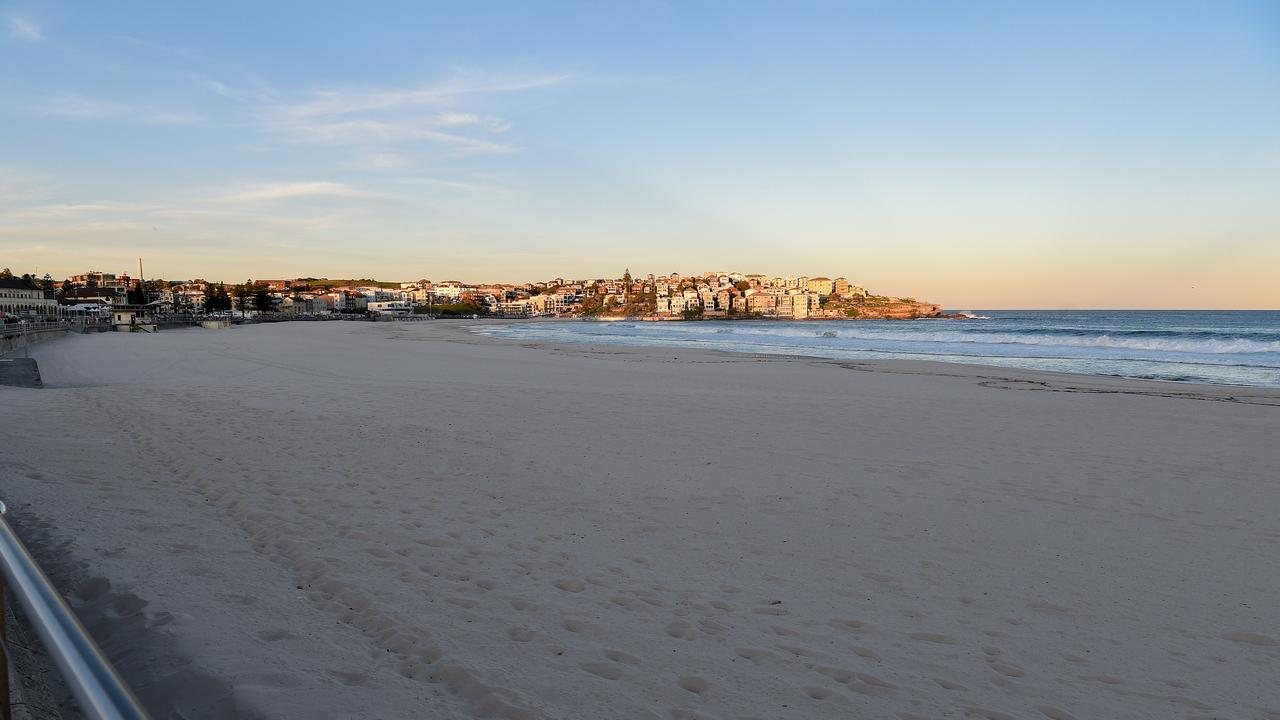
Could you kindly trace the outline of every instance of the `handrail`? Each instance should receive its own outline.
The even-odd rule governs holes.
[[[62,675],[84,714],[94,720],[146,720],[149,716],[85,630],[3,516],[7,509],[0,501],[0,570],[11,591],[23,608],[26,616]],[[10,698],[4,697],[4,715],[8,716]],[[1,670],[7,675],[7,667]]]

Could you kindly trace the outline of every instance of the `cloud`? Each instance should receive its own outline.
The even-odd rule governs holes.
[[[41,194],[45,191],[43,179],[25,175],[0,166],[0,203],[9,203],[28,200]]]
[[[506,188],[491,184],[486,184],[430,177],[403,177],[394,180],[402,184],[434,187],[444,189],[478,193],[499,193],[506,192]]]
[[[37,108],[37,112],[48,115],[76,118],[100,118],[121,115],[129,112],[129,108],[122,104],[109,101],[97,100],[74,94],[64,94],[50,99],[41,107]]]
[[[282,201],[322,197],[359,198],[380,197],[375,193],[361,190],[345,183],[325,181],[298,181],[294,182],[262,183],[250,185],[215,198],[214,202],[225,203],[248,203]]]
[[[436,115],[437,122],[443,126],[464,126],[477,124],[482,120],[479,116],[471,113],[449,112],[441,112]]]
[[[14,15],[9,17],[8,21],[10,29],[9,38],[32,42],[42,41],[44,37],[42,29],[36,22],[24,17]]]
[[[503,133],[510,129],[511,124],[503,118],[482,116],[472,113],[450,112],[438,112],[435,116],[435,122],[444,127],[455,127],[476,126],[481,127],[495,133]]]
[[[512,129],[512,123],[505,118],[473,112],[459,105],[467,98],[552,87],[569,82],[573,77],[567,74],[549,74],[508,77],[457,72],[450,80],[435,84],[401,89],[389,88],[322,89],[304,93],[281,93],[260,78],[249,76],[238,85],[196,73],[185,74],[209,92],[242,104],[254,115],[261,131],[285,143],[322,145],[351,148],[358,159],[344,166],[362,170],[385,170],[404,166],[415,158],[405,147],[413,145],[437,145],[453,156],[510,154],[520,150],[514,143],[495,139]]]
[[[351,120],[298,122],[276,125],[277,129],[292,141],[339,145],[374,145],[383,146],[426,141],[450,146],[460,154],[502,154],[514,152],[515,148],[508,145],[466,135],[438,130],[430,119],[381,120],[375,119],[349,119]]]
[[[334,116],[437,105],[467,95],[493,94],[523,91],[560,85],[569,81],[572,76],[564,74],[507,78],[479,78],[462,76],[442,84],[411,89],[327,90],[314,92],[310,99],[294,104],[282,104],[279,109],[285,115],[298,118]]]
[[[52,97],[32,109],[38,114],[77,119],[94,119],[115,118],[130,119],[147,124],[164,125],[188,125],[201,123],[204,118],[197,114],[156,110],[148,107],[138,107],[114,101],[91,98],[72,93]]]
[[[382,170],[398,168],[409,164],[411,159],[401,154],[387,152],[370,152],[362,155],[348,165],[349,168],[360,170]]]

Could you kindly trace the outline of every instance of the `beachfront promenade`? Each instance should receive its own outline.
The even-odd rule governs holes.
[[[1274,446],[1280,399],[1275,390],[1181,385],[912,362],[840,362],[691,351],[513,343],[477,336],[463,323],[280,323],[227,330],[72,336],[34,346],[45,389],[0,388],[9,423],[0,453],[6,501],[21,511],[23,539],[71,599],[71,604],[148,709],[157,717],[545,718],[1152,717],[1265,717],[1280,710],[1273,682],[1280,660],[1274,555],[1280,539],[1280,454]]]

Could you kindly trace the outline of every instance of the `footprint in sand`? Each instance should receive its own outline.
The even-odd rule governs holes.
[[[780,616],[784,616],[788,614],[789,611],[779,605],[769,605],[753,608],[751,612],[763,615]]]
[[[809,697],[815,700],[822,701],[834,694],[834,691],[824,687],[816,686],[808,686],[802,688],[802,691]]]
[[[932,633],[912,633],[908,636],[914,640],[928,642],[938,644],[954,645],[958,644],[958,640],[948,635]]]
[[[622,651],[611,649],[606,649],[603,654],[609,659],[616,662],[634,665],[640,665],[642,661],[638,658]]]
[[[536,639],[538,635],[537,631],[522,625],[509,627],[507,634],[510,639],[517,642],[528,642]]]
[[[710,688],[710,683],[706,680],[697,676],[680,676],[678,679],[678,685],[683,689],[689,692],[700,695],[706,692]]]
[[[332,669],[327,671],[343,684],[349,686],[363,686],[368,682],[369,676],[363,673],[341,671]]]
[[[852,649],[859,657],[880,661],[880,656],[875,651],[869,648],[858,646],[853,646]]]
[[[1219,636],[1223,639],[1234,642],[1259,646],[1275,646],[1280,645],[1280,641],[1268,636],[1246,632],[1228,632]]]
[[[620,678],[624,675],[624,671],[616,665],[609,663],[590,662],[580,664],[580,668],[585,671],[596,676],[610,680],[616,680]]]
[[[757,648],[745,647],[740,647],[735,649],[735,654],[739,657],[746,659],[757,665],[761,664],[767,659],[774,657],[773,653],[767,650]]]
[[[1011,663],[993,662],[989,665],[993,670],[1008,677],[1015,678],[1020,678],[1025,676],[1025,671],[1020,667]]]
[[[679,639],[692,640],[697,637],[697,633],[692,625],[686,622],[678,621],[668,625],[665,632],[671,637]]]
[[[1051,720],[1076,720],[1073,715],[1060,709],[1050,706],[1042,705],[1035,708],[1042,714]]]
[[[837,667],[817,666],[814,671],[843,684],[847,684],[854,679],[855,673],[849,670]]]

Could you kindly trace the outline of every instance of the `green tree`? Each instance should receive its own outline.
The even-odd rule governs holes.
[[[135,281],[133,287],[128,290],[126,298],[127,303],[131,305],[144,305],[147,301],[147,295],[142,285],[141,281]]]
[[[231,300],[224,284],[215,285],[207,283],[204,291],[205,299],[204,308],[206,312],[226,312],[231,310]]]
[[[234,302],[234,309],[243,314],[247,312],[252,306],[252,292],[250,282],[234,285],[230,294]]]
[[[266,286],[259,285],[254,289],[252,298],[253,304],[253,309],[260,313],[266,313],[274,311],[274,303]]]

